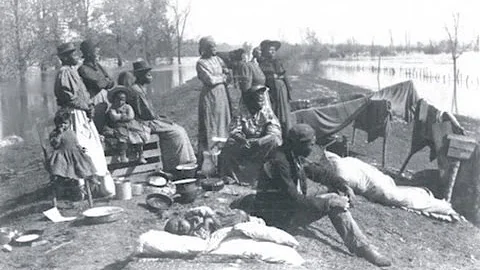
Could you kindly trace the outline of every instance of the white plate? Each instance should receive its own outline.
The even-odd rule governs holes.
[[[22,235],[15,239],[16,242],[23,243],[31,242],[39,238],[41,236],[37,234],[25,234],[27,235]]]
[[[167,184],[167,180],[163,177],[159,176],[149,176],[148,184],[149,183],[151,185],[161,187],[165,186]]]
[[[104,206],[102,207],[97,207],[91,208],[87,210],[82,213],[85,217],[101,217],[110,215],[118,213],[123,212],[123,208],[119,207],[111,206]]]
[[[190,178],[188,179],[184,179],[176,181],[175,181],[172,183],[176,185],[183,184],[193,183],[197,181],[198,180],[194,178]]]
[[[196,164],[179,164],[181,165],[177,165],[176,168],[178,170],[190,170],[195,169],[199,166]]]

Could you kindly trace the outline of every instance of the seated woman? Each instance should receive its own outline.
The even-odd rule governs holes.
[[[133,109],[135,113],[135,119],[144,125],[150,128],[152,134],[158,134],[160,141],[161,154],[163,169],[168,172],[172,172],[176,170],[176,166],[182,164],[189,164],[196,163],[197,161],[194,151],[187,133],[184,128],[173,122],[166,117],[158,116],[150,103],[147,99],[146,92],[146,86],[152,82],[153,78],[149,68],[144,61],[140,61],[133,64],[134,68],[133,73],[129,71],[125,71],[119,74],[118,83],[125,86],[130,90],[127,98],[127,102]]]
[[[229,138],[219,157],[220,174],[225,181],[231,178],[238,183],[240,182],[236,175],[239,170],[239,164],[246,161],[252,161],[261,165],[266,157],[270,154],[271,151],[282,144],[282,134],[280,124],[270,107],[266,105],[267,103],[265,94],[264,92],[268,89],[264,86],[253,86],[244,95],[244,100],[247,110],[244,114],[232,121]]]
[[[114,139],[116,141],[115,148],[118,149],[118,162],[125,163],[129,161],[126,154],[128,145],[133,145],[136,151],[137,156],[136,158],[139,163],[143,164],[147,163],[143,155],[143,146],[148,140],[150,136],[150,129],[147,127],[142,125],[134,119],[135,115],[133,108],[126,103],[128,93],[128,89],[123,86],[117,86],[108,93],[108,99],[112,104],[107,113],[108,118],[107,123],[110,132],[105,132],[105,136],[110,139]]]

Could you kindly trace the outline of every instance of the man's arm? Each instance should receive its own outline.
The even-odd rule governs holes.
[[[305,161],[304,167],[307,177],[313,181],[333,188],[339,191],[346,193],[350,192],[351,189],[349,188],[346,180],[338,176],[331,170],[324,165],[315,162],[311,162]]]

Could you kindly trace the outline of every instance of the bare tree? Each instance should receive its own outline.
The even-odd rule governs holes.
[[[459,22],[460,17],[459,13],[452,14],[453,20],[453,24],[452,29],[448,28],[445,24],[445,29],[448,36],[448,44],[451,55],[453,62],[453,71],[454,85],[452,102],[451,111],[458,114],[457,94],[458,70],[457,65],[457,60],[465,50],[467,48],[461,48],[459,44],[458,38],[458,34]]]
[[[174,17],[175,33],[176,37],[177,49],[177,58],[178,64],[181,64],[181,55],[183,40],[184,32],[186,25],[187,20],[191,10],[191,2],[188,3],[184,9],[180,9],[179,6],[178,0],[175,0],[174,3],[170,3],[169,6],[172,9]]]

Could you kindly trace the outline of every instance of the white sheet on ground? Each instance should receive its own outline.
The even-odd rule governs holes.
[[[326,155],[335,169],[337,174],[345,179],[355,192],[355,193],[363,196],[372,201],[386,205],[399,207],[421,212],[426,215],[445,220],[459,219],[459,216],[449,203],[443,200],[436,199],[428,189],[419,187],[407,186],[397,186],[394,181],[390,176],[386,175],[373,166],[356,158],[348,157],[342,158],[333,153],[327,152]]]
[[[258,259],[266,262],[275,263],[284,263],[294,265],[300,265],[305,261],[292,246],[298,246],[298,242],[291,235],[286,232],[253,222],[239,223],[234,227],[227,227],[216,231],[206,240],[197,237],[176,235],[163,231],[159,231],[151,230],[141,235],[139,239],[139,245],[137,248],[137,254],[142,256],[155,257],[194,256],[201,254],[207,255],[210,254],[236,258]]]

